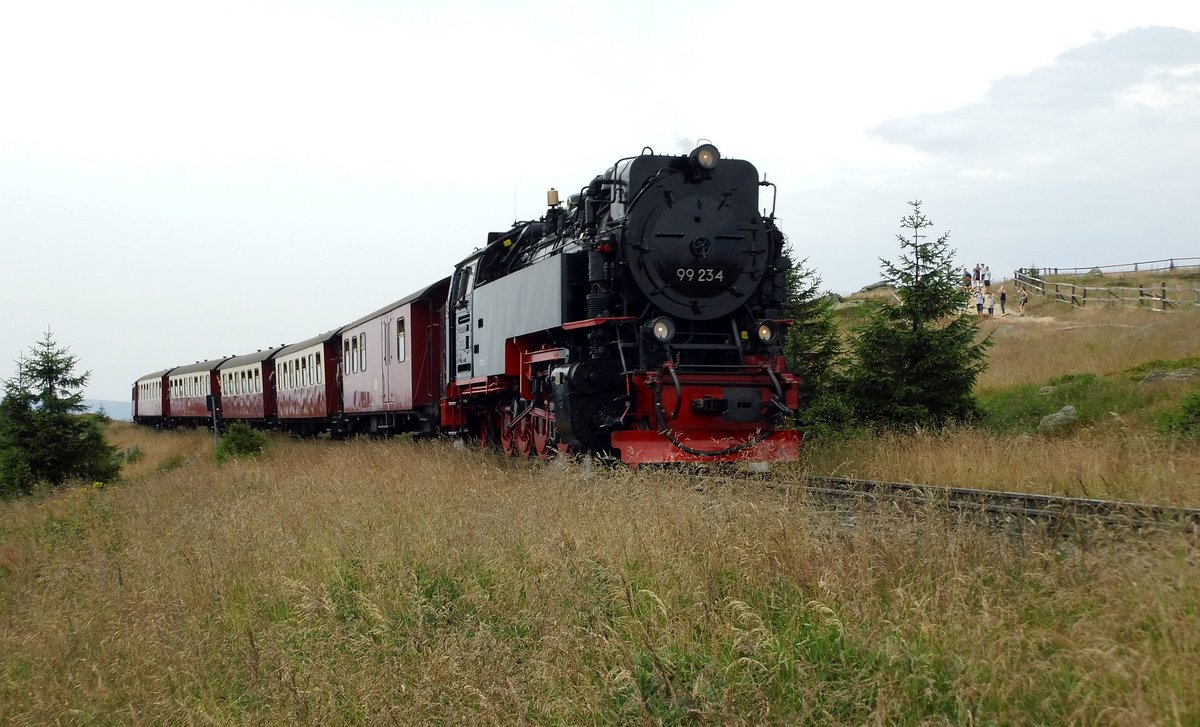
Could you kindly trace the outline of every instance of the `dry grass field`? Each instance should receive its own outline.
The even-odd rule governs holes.
[[[125,431],[118,436],[146,452],[142,473],[120,485],[74,488],[0,506],[0,721],[10,724],[371,724],[654,723],[1189,724],[1200,720],[1200,552],[1194,535],[1163,533],[998,533],[929,513],[836,513],[742,480],[697,482],[674,471],[516,465],[444,445],[371,440],[343,443],[275,441],[265,457],[217,466],[204,452],[212,443],[194,434]]]
[[[978,391],[984,395],[996,389],[1019,384],[1042,384],[1055,377],[1078,372],[1092,372],[1102,376],[1118,374],[1149,361],[1200,357],[1200,308],[1183,309],[1165,314],[1132,308],[1077,308],[1036,297],[1031,297],[1025,318],[1012,315],[981,320],[981,332],[992,337],[993,345],[988,354],[988,367],[978,380]]]

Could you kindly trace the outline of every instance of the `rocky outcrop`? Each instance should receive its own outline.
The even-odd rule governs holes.
[[[1049,433],[1059,431],[1072,426],[1078,422],[1079,418],[1077,410],[1072,405],[1066,405],[1056,413],[1048,415],[1042,418],[1038,426],[1038,431],[1042,433]]]

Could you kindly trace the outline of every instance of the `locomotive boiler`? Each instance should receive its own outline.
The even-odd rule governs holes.
[[[796,407],[798,382],[788,371],[781,351],[787,323],[782,317],[789,261],[773,216],[759,211],[760,188],[767,186],[749,161],[722,158],[715,145],[703,144],[685,156],[657,155],[651,150],[618,161],[563,203],[552,189],[544,217],[488,236],[486,245],[455,267],[444,312],[446,394],[441,407],[442,428],[472,434],[515,455],[545,455],[551,451],[616,452],[629,463],[738,460],[781,461],[797,458],[801,434],[781,427]]]

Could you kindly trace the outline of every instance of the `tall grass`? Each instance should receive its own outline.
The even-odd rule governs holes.
[[[893,433],[809,441],[804,454],[807,471],[818,474],[1018,491],[1200,507],[1200,442],[1193,438],[1158,435],[1157,431],[1121,427],[1119,421],[1114,427],[1084,428],[1062,437],[1033,434],[998,434],[978,428],[966,427],[940,432]]]
[[[284,440],[259,459],[216,465],[203,456],[116,486],[0,505],[0,714],[8,723],[614,723],[1187,723],[1200,719],[1200,691],[1194,666],[1200,654],[1200,554],[1191,535],[1098,533],[1067,540],[1031,533],[1008,537],[949,521],[937,513],[836,513],[744,483],[696,482],[672,471],[517,466],[444,446],[396,442],[296,443]],[[150,451],[192,448],[190,435],[147,433],[138,446]]]

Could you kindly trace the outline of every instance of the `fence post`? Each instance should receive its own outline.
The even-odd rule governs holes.
[[[1139,290],[1138,302],[1140,307],[1144,306],[1144,293],[1143,284],[1139,282],[1138,288]]]
[[[1165,281],[1161,281],[1161,288],[1162,308],[1163,312],[1166,312],[1168,308],[1167,285]]]
[[[1170,263],[1169,268],[1172,271],[1174,271],[1175,267],[1173,259],[1170,259]]]
[[[1082,298],[1081,307],[1086,307],[1088,289],[1085,285],[1083,289],[1083,294]]]

